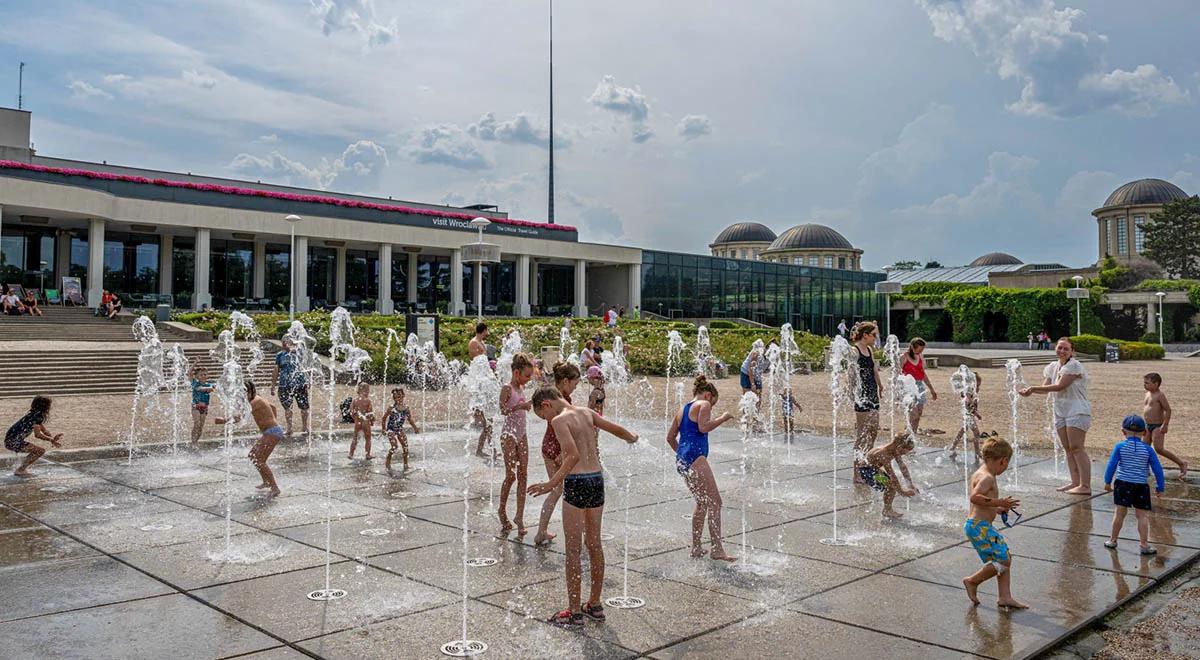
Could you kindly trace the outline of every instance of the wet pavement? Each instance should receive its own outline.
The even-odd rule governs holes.
[[[443,644],[463,637],[464,556],[493,561],[466,571],[467,638],[487,643],[486,657],[789,657],[862,658],[1025,657],[1047,649],[1200,557],[1200,486],[1172,482],[1152,517],[1151,540],[1160,550],[1153,558],[1139,555],[1133,515],[1128,516],[1117,550],[1105,549],[1113,507],[1100,482],[1092,498],[1055,493],[1062,480],[1050,458],[1023,457],[1015,478],[1002,477],[1001,492],[1022,498],[1023,520],[1005,533],[1014,557],[1013,591],[1032,608],[1014,613],[996,608],[995,582],[980,587],[981,606],[970,608],[960,580],[981,564],[960,530],[965,514],[962,465],[926,449],[909,461],[921,495],[895,502],[904,518],[884,522],[878,493],[850,484],[849,456],[839,455],[836,473],[829,440],[805,436],[790,448],[722,431],[713,434],[712,464],[722,493],[725,546],[742,560],[733,564],[689,557],[691,498],[659,441],[632,448],[602,442],[606,471],[605,597],[628,595],[646,600],[640,609],[607,608],[608,620],[565,631],[541,621],[564,606],[562,540],[542,549],[531,546],[541,499],[529,498],[525,509],[529,535],[501,534],[493,512],[502,471],[462,452],[475,436],[458,432],[430,434],[413,444],[412,471],[392,476],[377,461],[348,461],[340,439],[329,466],[323,439],[281,445],[273,458],[283,495],[264,499],[240,445],[227,459],[222,451],[40,465],[35,478],[0,477],[0,649],[4,658],[91,657],[154,658],[436,658]],[[307,597],[328,584],[346,595],[326,602]],[[544,467],[533,451],[529,482],[544,481]],[[541,437],[541,421],[530,421],[530,438]],[[561,506],[551,528],[561,533]],[[649,424],[645,437],[661,435]]]

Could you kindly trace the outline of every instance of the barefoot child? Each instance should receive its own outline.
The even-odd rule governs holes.
[[[677,413],[667,434],[667,442],[676,454],[676,467],[696,501],[692,517],[692,557],[698,558],[704,555],[702,536],[706,521],[709,532],[712,559],[728,561],[735,560],[723,549],[721,527],[722,500],[708,459],[708,433],[733,418],[727,412],[712,418],[712,408],[719,396],[717,388],[702,375],[696,377],[693,387],[693,399]]]
[[[603,417],[604,413],[606,395],[604,387],[605,380],[600,367],[596,366],[588,367],[587,374],[587,378],[588,382],[592,387],[588,400],[588,407]]]
[[[884,494],[882,516],[886,518],[900,518],[903,514],[893,509],[893,502],[897,492],[906,497],[914,497],[918,492],[912,480],[902,456],[912,451],[915,445],[908,433],[904,432],[896,435],[891,442],[886,445],[868,451],[866,458],[866,465],[856,468],[863,483]],[[893,471],[890,464],[894,461],[911,488],[906,489]]]
[[[1157,549],[1148,544],[1149,521],[1151,506],[1150,490],[1146,480],[1147,472],[1152,471],[1156,481],[1156,493],[1159,498],[1165,489],[1163,470],[1154,449],[1143,440],[1147,432],[1147,423],[1139,415],[1129,415],[1123,420],[1122,429],[1126,439],[1115,446],[1110,457],[1104,476],[1105,490],[1113,492],[1115,508],[1110,539],[1104,543],[1106,548],[1116,549],[1118,537],[1129,508],[1134,508],[1139,536],[1141,555],[1157,555]]]
[[[571,396],[580,382],[581,376],[579,368],[570,363],[560,362],[553,367],[551,374],[555,388],[568,404],[572,403]],[[562,494],[561,486],[550,491],[543,503],[539,518],[538,530],[533,543],[538,546],[547,545],[556,535],[547,530],[555,508]],[[548,424],[543,440],[541,450],[548,478],[552,478],[561,466],[561,448],[552,425]]]
[[[213,389],[213,383],[207,379],[207,370],[202,366],[198,366],[193,371],[191,383],[192,393],[192,410],[193,424],[191,440],[193,448],[197,446],[199,440],[202,435]]]
[[[483,357],[486,361],[488,348],[486,342],[489,332],[487,324],[481,321],[475,326],[475,334],[468,343],[468,359],[472,362],[477,358]],[[485,442],[491,445],[492,433],[492,423],[481,407],[474,407],[473,412],[473,423],[481,429],[476,451],[476,456],[485,457],[484,448]],[[492,460],[496,459],[493,445],[492,454]]]
[[[421,433],[416,425],[410,409],[405,403],[405,391],[402,387],[392,388],[393,403],[386,412],[381,425],[382,431],[389,440],[389,449],[385,462],[385,467],[390,474],[392,470],[392,459],[398,445],[402,448],[403,471],[407,472],[409,468],[409,454],[407,437],[404,430],[404,425],[406,421],[410,424],[414,433]]]
[[[1147,426],[1146,442],[1151,444],[1157,454],[1171,460],[1179,466],[1179,479],[1184,480],[1188,472],[1188,463],[1172,452],[1165,449],[1165,436],[1168,431],[1172,410],[1165,394],[1161,389],[1161,376],[1154,371],[1145,375],[1144,380],[1144,387],[1146,391],[1143,408],[1143,417]]]
[[[14,476],[29,476],[29,467],[45,454],[45,449],[26,440],[32,433],[36,439],[49,442],[56,448],[61,447],[62,434],[51,435],[44,425],[48,419],[52,401],[49,397],[38,395],[33,398],[29,411],[8,429],[4,447],[16,453],[26,452],[27,456],[15,470]]]
[[[269,497],[278,496],[280,492],[272,471],[268,466],[267,462],[276,445],[285,435],[284,429],[277,423],[275,405],[258,396],[253,382],[247,381],[245,385],[246,395],[250,405],[250,412],[262,435],[251,449],[248,455],[253,465],[260,474],[262,481],[256,488],[269,490]],[[231,419],[220,417],[214,419],[215,424],[238,423],[241,419],[235,416]]]
[[[964,524],[964,531],[984,565],[979,571],[963,579],[963,584],[969,598],[974,606],[979,604],[977,590],[982,583],[993,577],[997,577],[999,597],[997,603],[999,607],[1022,609],[1028,607],[1015,600],[1011,593],[1011,572],[1012,558],[1005,540],[992,525],[999,512],[1007,512],[1019,506],[1019,500],[1011,497],[998,498],[997,477],[1008,468],[1013,452],[1008,442],[1000,438],[990,438],[983,443],[981,453],[983,464],[970,478],[970,517]]]
[[[794,436],[794,414],[801,409],[801,408],[794,398],[791,386],[787,385],[781,393],[781,413],[785,438],[790,439]]]
[[[568,608],[550,617],[549,622],[560,625],[578,626],[583,623],[583,614],[602,622],[605,617],[601,599],[604,576],[605,559],[600,537],[604,502],[604,481],[597,451],[598,429],[606,431],[632,444],[637,441],[638,436],[588,409],[567,404],[555,388],[542,388],[533,395],[532,404],[535,414],[552,425],[561,448],[561,465],[548,482],[530,485],[528,493],[537,496],[547,494],[562,485],[564,498],[563,523],[566,551],[565,567]],[[591,581],[588,602],[581,606],[581,547],[584,543],[588,549]]]
[[[961,424],[958,432],[948,451],[952,460],[957,457],[956,447],[962,442],[967,432],[971,432],[975,453],[975,461],[978,466],[979,459],[981,433],[978,424],[982,417],[979,411],[978,393],[981,382],[981,378],[978,373],[973,371],[975,382],[974,388],[969,390],[965,393],[967,416],[965,426]]]
[[[528,466],[528,452],[526,412],[532,408],[532,404],[526,400],[523,389],[533,376],[533,366],[530,357],[522,352],[513,357],[511,365],[511,381],[501,387],[499,397],[500,411],[505,418],[500,437],[505,466],[505,477],[501,485],[498,515],[502,531],[506,533],[513,529],[513,524],[507,517],[507,503],[509,494],[515,481],[517,486],[515,518],[518,534],[523,536],[526,532],[523,515],[525,503]]]
[[[359,435],[362,434],[364,440],[365,460],[371,460],[375,457],[371,454],[372,432],[372,425],[374,421],[373,405],[370,394],[370,386],[366,383],[360,383],[356,389],[356,396],[351,403],[350,412],[354,424],[353,435],[350,445],[348,458],[353,460]]]

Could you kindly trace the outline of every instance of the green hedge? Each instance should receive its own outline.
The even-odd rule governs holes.
[[[1006,342],[1025,342],[1028,333],[1042,329],[1049,325],[1048,319],[1066,314],[1074,321],[1076,304],[1067,298],[1061,288],[1004,289],[978,287],[951,291],[945,295],[945,308],[954,320],[953,342],[966,343],[985,341],[985,315],[990,314],[1007,319]],[[1095,312],[1102,290],[1090,288],[1090,302],[1081,305],[1083,329],[1089,332],[1103,332],[1103,324]]]
[[[1171,280],[1163,280],[1146,280],[1138,284],[1134,289],[1141,291],[1183,291],[1187,292],[1190,304],[1200,308],[1200,281],[1187,279]]]
[[[1162,359],[1165,355],[1165,350],[1160,346],[1156,344],[1118,340],[1096,335],[1085,334],[1071,337],[1072,342],[1077,352],[1094,355],[1103,356],[1106,344],[1113,343],[1118,345],[1121,360],[1141,360]]]

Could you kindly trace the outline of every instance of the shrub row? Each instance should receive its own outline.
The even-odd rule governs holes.
[[[1156,344],[1118,340],[1096,335],[1085,334],[1071,337],[1072,342],[1077,352],[1088,354],[1103,356],[1105,352],[1106,344],[1114,343],[1118,345],[1121,360],[1141,360],[1162,359],[1165,355],[1164,348]]]

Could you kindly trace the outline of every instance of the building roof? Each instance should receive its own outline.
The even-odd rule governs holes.
[[[776,239],[776,234],[768,227],[758,222],[739,222],[730,225],[719,233],[710,246],[733,243],[752,242],[763,242],[770,243]]]
[[[983,255],[972,261],[968,266],[987,266],[1010,265],[1020,265],[1024,262],[1012,255],[1002,252],[992,252]]]
[[[947,282],[963,284],[976,284],[986,286],[988,282],[988,273],[993,272],[1010,272],[1020,270],[1024,266],[1019,264],[1007,264],[1008,265],[973,266],[942,268],[928,268],[913,270],[893,270],[888,273],[888,281],[897,281],[903,284],[911,284],[919,282]]]
[[[805,249],[827,249],[850,250],[855,249],[849,241],[837,231],[827,226],[813,223],[795,225],[778,236],[771,244],[767,251],[775,251]]]
[[[1154,178],[1147,178],[1129,182],[1119,187],[1110,194],[1101,207],[1161,204],[1176,200],[1187,198],[1187,194],[1177,186],[1167,181]]]

